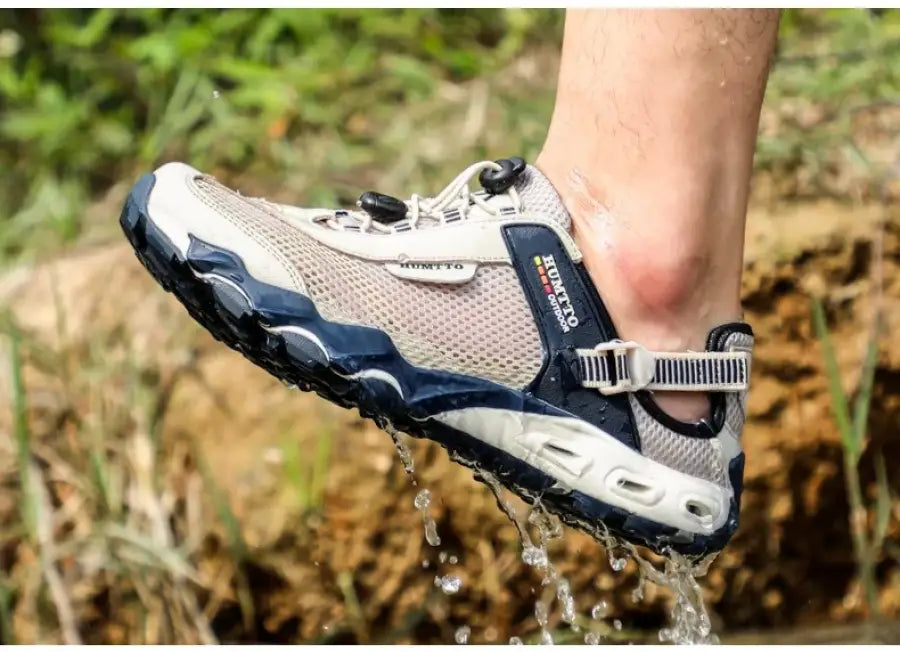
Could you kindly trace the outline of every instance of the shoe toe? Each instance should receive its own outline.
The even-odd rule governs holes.
[[[224,249],[239,256],[247,270],[256,280],[302,294],[306,293],[305,286],[298,270],[266,239],[269,224],[279,221],[277,217],[267,212],[259,203],[228,190],[196,169],[184,163],[174,162],[163,165],[154,172],[155,181],[147,205],[148,216],[169,239],[183,257],[187,258],[192,239],[200,240],[207,245]]]

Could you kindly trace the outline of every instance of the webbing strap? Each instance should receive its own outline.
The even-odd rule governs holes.
[[[729,392],[747,390],[749,382],[750,353],[745,351],[711,352],[652,352],[634,342],[614,341],[603,343],[592,349],[576,349],[583,387],[598,389],[602,394],[614,394],[641,390],[688,391],[722,391]]]

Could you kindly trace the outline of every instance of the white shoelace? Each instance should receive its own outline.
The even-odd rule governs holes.
[[[464,170],[437,195],[433,197],[422,197],[414,193],[409,200],[403,201],[408,207],[406,216],[412,229],[415,229],[419,221],[424,218],[440,221],[446,209],[455,208],[459,211],[461,218],[465,219],[471,206],[476,205],[483,210],[495,216],[501,216],[500,207],[491,203],[481,196],[472,192],[469,187],[470,180],[486,169],[501,170],[502,166],[493,161],[485,160],[471,165]],[[362,232],[371,230],[387,233],[393,232],[392,226],[380,223],[364,211],[347,212],[343,217],[349,217],[357,221]],[[503,195],[509,196],[517,213],[521,209],[521,200],[513,185]]]

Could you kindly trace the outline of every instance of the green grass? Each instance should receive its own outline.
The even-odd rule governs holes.
[[[559,38],[562,13],[557,11],[486,10],[121,10],[0,10],[0,177],[0,254],[7,258],[73,240],[84,228],[82,213],[87,201],[97,198],[116,183],[168,158],[185,158],[201,168],[238,170],[289,175],[310,162],[304,144],[324,135],[332,145],[324,154],[332,171],[345,173],[372,160],[367,153],[384,137],[376,127],[400,108],[435,95],[442,81],[457,83],[496,70],[526,45]]]
[[[550,116],[554,89],[553,61],[562,35],[563,11],[506,9],[288,10],[33,9],[0,11],[0,202],[0,265],[24,257],[47,255],[97,229],[111,237],[115,208],[87,209],[109,193],[118,198],[138,174],[168,159],[182,159],[227,178],[239,174],[267,192],[279,187],[285,196],[317,204],[353,200],[367,180],[426,189],[473,157],[537,152]],[[782,177],[809,179],[794,193],[834,193],[829,174],[835,167],[856,165],[853,122],[867,105],[900,101],[900,11],[830,10],[787,10],[783,16],[778,57],[766,98],[777,109],[760,134],[756,166]],[[486,125],[468,140],[441,130],[451,114],[465,114],[477,80],[489,80]],[[509,82],[508,65],[523,54],[549,63],[532,82]],[[409,143],[432,139],[452,140],[461,151],[411,151]],[[821,111],[822,119],[810,125],[809,112]]]
[[[297,507],[302,514],[312,510],[320,511],[323,507],[325,486],[331,455],[331,446],[334,433],[329,427],[322,427],[316,435],[314,452],[310,456],[305,450],[301,450],[299,442],[294,438],[286,437],[281,446],[283,458],[285,480],[291,488],[291,492],[296,499]]]
[[[12,390],[15,440],[18,454],[19,484],[22,490],[21,517],[25,530],[32,541],[36,541],[38,503],[32,489],[33,485],[30,476],[30,470],[32,465],[31,456],[30,431],[28,423],[27,402],[23,377],[23,366],[21,354],[21,337],[17,329],[13,327],[10,338]]]
[[[870,614],[879,613],[878,586],[875,574],[875,565],[882,552],[890,517],[891,499],[884,456],[880,449],[873,452],[876,486],[876,494],[872,505],[867,505],[860,476],[860,462],[867,447],[867,426],[876,366],[881,325],[880,315],[876,314],[872,330],[868,338],[864,358],[861,365],[859,385],[851,412],[849,398],[843,387],[835,350],[827,324],[825,309],[820,298],[812,297],[812,317],[815,332],[821,343],[834,420],[841,437],[843,452],[845,484],[849,505],[849,525],[857,567],[858,576]],[[874,523],[870,525],[869,511],[874,514]]]

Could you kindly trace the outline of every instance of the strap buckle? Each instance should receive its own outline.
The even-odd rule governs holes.
[[[599,353],[606,353],[608,364],[613,382],[597,388],[601,394],[608,395],[637,391],[645,388],[652,382],[655,372],[655,358],[653,354],[641,345],[633,341],[614,340],[597,344],[593,349]]]

